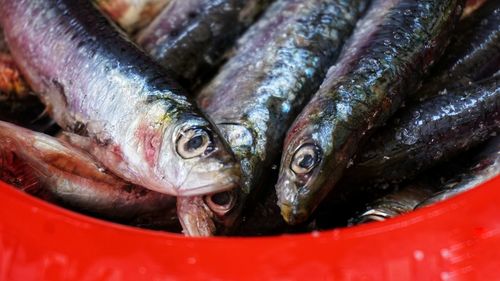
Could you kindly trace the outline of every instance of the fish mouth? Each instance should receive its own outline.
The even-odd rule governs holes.
[[[197,196],[227,191],[238,187],[239,181],[234,179],[233,177],[229,177],[229,178],[221,183],[221,182],[212,183],[204,185],[197,186],[193,186],[181,185],[176,189],[177,193],[176,196],[188,197],[193,196]]]
[[[183,180],[178,182],[175,189],[176,193],[176,196],[188,197],[204,195],[223,192],[240,187],[241,174],[240,165],[231,165],[218,170],[202,171],[191,170]]]

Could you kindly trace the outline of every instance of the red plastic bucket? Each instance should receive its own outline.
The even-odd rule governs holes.
[[[186,238],[178,235],[132,228],[90,218],[46,203],[0,182],[0,280],[224,280],[454,280],[500,280],[500,187],[500,176],[480,187],[442,203],[384,222],[310,234],[257,238],[214,238],[206,239]]]

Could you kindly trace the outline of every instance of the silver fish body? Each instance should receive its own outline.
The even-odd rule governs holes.
[[[252,24],[257,17],[273,0],[172,0],[168,6],[157,16],[153,22],[138,34],[137,41],[154,59],[171,71],[175,79],[188,89],[193,89],[206,80],[223,61],[236,40],[246,28]]]
[[[285,140],[278,183],[276,189],[283,216],[291,224],[297,224],[307,219],[319,204],[336,185],[357,148],[369,135],[372,130],[382,125],[395,111],[406,97],[417,90],[423,77],[433,63],[443,52],[447,44],[451,32],[462,12],[464,1],[446,0],[415,1],[405,0],[382,0],[374,1],[370,10],[358,27],[339,62],[328,71],[327,77],[317,92],[292,125]]]
[[[367,1],[317,0],[295,0],[291,1],[279,0],[271,6],[263,16],[238,42],[235,55],[224,65],[221,71],[201,92],[197,98],[199,106],[213,119],[241,163],[243,178],[242,187],[229,195],[234,199],[218,200],[225,206],[224,211],[215,212],[214,218],[221,220],[224,228],[230,229],[234,227],[247,198],[255,197],[263,184],[269,184],[271,166],[276,162],[286,130],[296,115],[318,87],[327,70],[336,60],[344,43],[367,5]],[[213,196],[205,199],[211,207],[217,205]],[[213,195],[222,198],[221,194]]]
[[[239,181],[240,169],[228,147],[218,135],[217,130],[186,97],[183,90],[167,77],[168,73],[112,27],[103,16],[99,14],[89,1],[83,0],[72,1],[68,0],[14,1],[1,1],[0,20],[13,56],[26,79],[48,108],[51,115],[62,128],[85,136],[80,139],[72,138],[75,143],[87,149],[110,170],[126,180],[153,190],[174,195],[198,195],[233,188]],[[20,18],[31,20],[19,22]]]
[[[175,212],[176,198],[171,196],[159,193],[130,184],[107,172],[105,168],[87,153],[76,148],[63,141],[50,136],[32,131],[4,122],[0,121],[0,147],[1,155],[0,168],[3,180],[31,193],[41,192],[47,194],[53,200],[71,208],[114,220],[131,220],[143,215],[156,212],[164,212],[165,217]],[[172,224],[176,224],[176,216],[170,219]]]

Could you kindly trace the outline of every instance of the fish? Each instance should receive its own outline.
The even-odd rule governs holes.
[[[138,31],[146,27],[168,4],[171,0],[94,0],[96,5],[108,16],[129,34],[134,34]]]
[[[500,175],[500,137],[495,136],[485,144],[480,153],[473,159],[472,164],[463,171],[447,181],[444,185],[440,187],[440,191],[430,196],[424,201],[417,205],[414,209],[419,209],[446,200],[476,187],[483,183]]]
[[[156,212],[163,212],[165,216],[169,214],[175,214],[176,201],[175,197],[155,192],[129,183],[108,172],[103,166],[87,153],[70,145],[63,140],[41,133],[35,132],[0,120],[0,169],[1,180],[13,185],[18,188],[32,194],[42,193],[48,195],[51,200],[69,208],[113,220],[132,220],[144,215]],[[178,224],[177,219],[174,215],[170,224]]]
[[[154,21],[139,33],[136,38],[137,43],[158,62],[169,69],[175,79],[188,89],[195,89],[210,77],[224,60],[239,35],[248,28],[266,7],[273,1],[271,0],[172,0],[170,4],[156,17]]]
[[[198,106],[212,118],[240,162],[243,174],[240,188],[231,192],[230,197],[226,201],[232,203],[219,210],[215,210],[212,217],[220,222],[222,233],[229,233],[235,228],[246,200],[256,195],[268,178],[273,166],[279,158],[280,149],[286,130],[300,110],[319,86],[329,67],[333,64],[340,53],[342,45],[351,33],[368,2],[363,0],[352,1],[330,0],[279,0],[274,3],[257,23],[238,41],[236,54],[223,66],[220,72],[197,96]],[[217,206],[212,195],[204,200],[210,206]],[[181,221],[183,215],[178,211]],[[221,197],[220,193],[213,196]],[[178,204],[184,202],[179,199]]]
[[[50,116],[66,131],[74,133],[68,140],[74,145],[88,151],[111,172],[131,183],[159,192],[175,196],[192,196],[232,189],[239,184],[241,171],[239,165],[230,149],[211,122],[186,95],[185,91],[168,77],[168,72],[149,57],[109,23],[88,0],[69,0],[13,1],[1,0],[1,20],[6,39],[13,57],[19,68],[33,90],[47,107]],[[20,18],[29,18],[29,21],[19,21]]]
[[[336,185],[359,146],[399,108],[405,98],[417,90],[424,76],[436,59],[442,55],[447,45],[451,33],[462,12],[464,1],[440,0],[411,1],[407,0],[381,0],[372,2],[372,6],[363,20],[359,23],[351,40],[347,45],[338,63],[331,68],[319,90],[305,107],[289,129],[284,143],[276,192],[283,217],[290,224],[297,224],[307,220],[319,204]]]
[[[440,95],[429,99],[420,104],[406,108],[395,116],[387,126],[374,134],[366,144],[366,148],[355,158],[353,166],[346,173],[345,177],[350,179],[350,183],[369,183],[384,182],[397,183],[415,177],[418,173],[473,147],[487,140],[493,134],[500,133],[500,77],[492,77],[463,88],[458,88],[450,91],[445,95]]]
[[[500,70],[500,1],[488,1],[483,5],[467,17],[460,21],[451,39],[451,41],[444,55],[433,68],[428,78],[419,91],[411,97],[412,101],[416,100],[421,101],[441,93],[445,94],[448,89],[466,86],[473,82],[479,81],[492,76],[496,72]]]
[[[355,216],[350,220],[349,225],[354,225],[372,222],[384,221],[391,218],[413,211],[416,206],[433,194],[434,190],[432,187],[422,182],[416,182],[402,187],[367,205],[360,215]]]
[[[350,225],[376,221],[383,221],[431,204],[445,200],[465,191],[473,188],[491,179],[500,174],[500,137],[492,137],[485,143],[481,143],[479,153],[476,149],[470,152],[460,154],[452,158],[453,163],[462,162],[457,165],[444,164],[421,177],[426,179],[421,179],[405,185],[386,195],[366,205],[361,214],[353,217],[350,221]]]

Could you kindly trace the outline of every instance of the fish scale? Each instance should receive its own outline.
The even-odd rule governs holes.
[[[464,1],[444,0],[413,1],[405,0],[381,0],[373,2],[369,12],[361,22],[351,40],[346,46],[339,62],[329,70],[326,78],[319,90],[297,118],[291,127],[285,141],[278,183],[276,187],[278,202],[284,218],[291,224],[299,223],[307,219],[340,179],[346,166],[358,147],[368,136],[373,129],[382,125],[401,104],[405,97],[415,92],[420,85],[420,81],[433,63],[443,52],[447,44],[450,33],[461,14]],[[304,154],[314,158],[313,164],[303,162]]]
[[[169,78],[169,73],[128,40],[123,33],[118,31],[86,0],[71,1],[67,0],[15,1],[0,1],[2,8],[0,13],[5,35],[13,57],[32,88],[42,100],[57,123],[65,129],[83,131],[81,138],[76,135],[71,138],[74,143],[88,150],[109,169],[121,177],[136,184],[161,192],[173,195],[198,195],[233,188],[239,180],[239,166],[226,144],[218,135],[217,130],[185,95],[183,90]],[[186,158],[180,152],[196,149],[188,146],[188,136],[194,137],[205,136],[206,149]],[[18,18],[31,18],[19,25]]]
[[[156,60],[171,71],[176,79],[185,87],[189,89],[195,89],[208,78],[212,77],[215,71],[227,58],[226,54],[243,31],[249,27],[260,14],[274,0],[225,0],[221,1],[205,0],[172,0],[166,8],[144,29],[137,36],[137,42]]]
[[[75,210],[79,210],[109,219],[122,221],[133,220],[144,215],[149,215],[153,213],[163,213],[165,219],[175,211],[175,197],[170,196],[145,189],[126,182],[103,169],[100,164],[88,154],[70,145],[64,141],[44,134],[31,131],[5,122],[0,121],[0,179],[10,183],[24,191],[37,196],[42,196],[47,200],[57,203]],[[177,220],[175,216],[170,219],[169,225],[177,225]]]
[[[492,77],[465,87],[454,88],[443,95],[438,95],[418,104],[406,108],[394,116],[387,126],[374,134],[366,144],[366,149],[361,150],[355,161],[354,166],[346,171],[346,180],[350,183],[361,183],[366,184],[380,182],[389,182],[396,183],[413,177],[423,170],[487,140],[493,134],[500,132],[500,77]]]
[[[410,101],[414,103],[418,100],[424,100],[434,96],[445,90],[470,85],[468,84],[491,76],[499,70],[500,62],[500,1],[488,1],[467,17],[460,21],[445,54],[433,68],[428,78],[423,86],[415,95],[410,97]]]
[[[198,104],[215,122],[241,163],[243,178],[242,188],[235,191],[236,202],[231,210],[221,216],[213,216],[217,220],[222,221],[224,231],[234,227],[247,198],[257,195],[261,185],[269,178],[269,170],[279,156],[280,146],[287,128],[300,109],[308,100],[320,84],[328,68],[333,64],[340,53],[342,47],[367,5],[368,1],[316,0],[312,1],[298,0],[288,1],[280,0],[273,4],[258,22],[238,41],[235,54],[222,68],[220,72],[200,93],[197,97]],[[198,209],[202,215],[204,210],[194,204],[192,209],[182,205],[190,202],[181,198],[178,202],[180,219],[189,217],[185,210]]]

